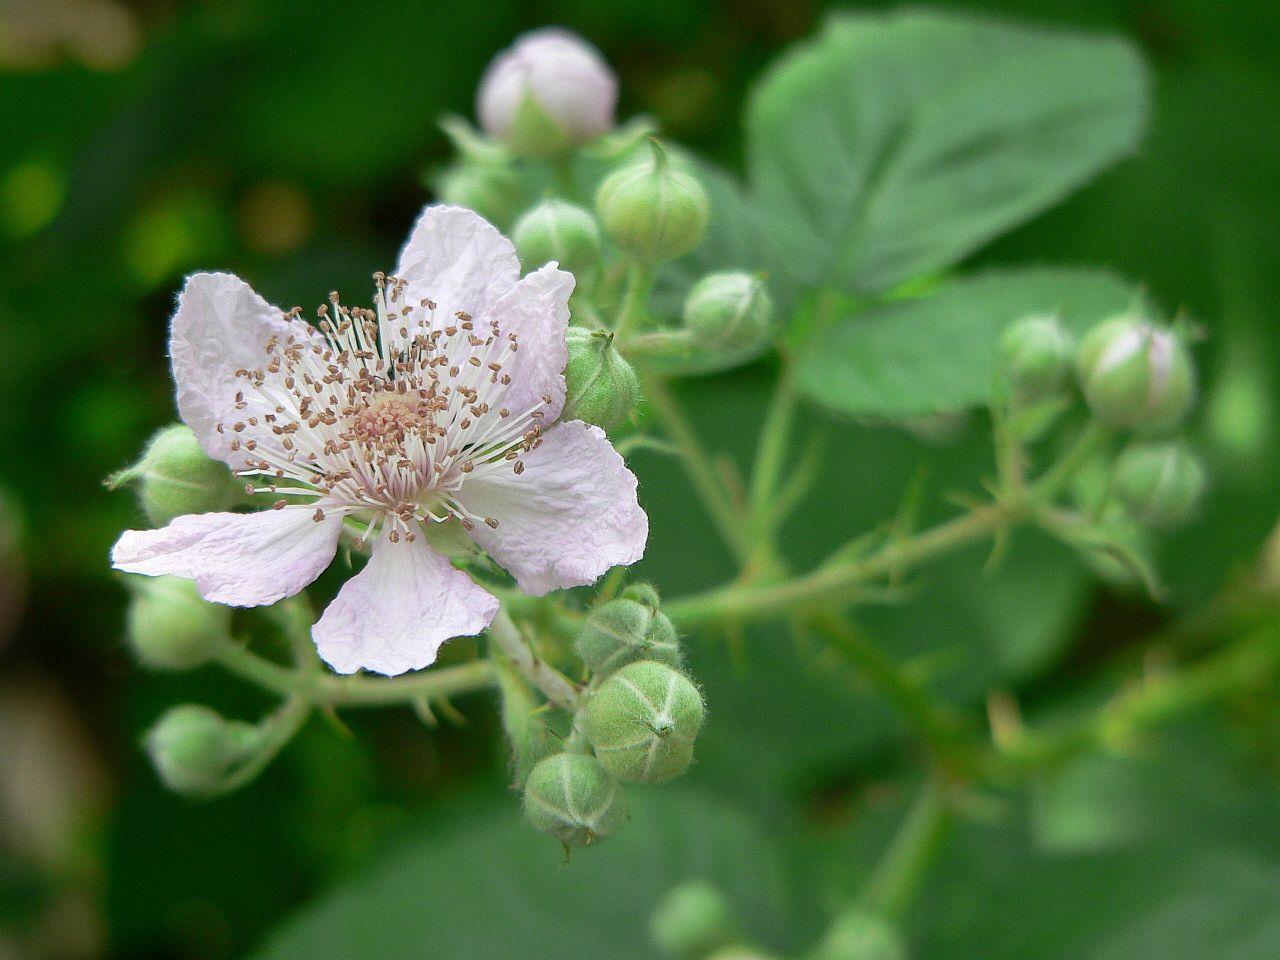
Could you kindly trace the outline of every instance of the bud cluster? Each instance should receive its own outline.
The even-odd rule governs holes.
[[[692,763],[694,743],[703,722],[705,707],[700,691],[682,671],[682,658],[676,630],[660,608],[657,592],[649,585],[632,585],[618,597],[598,606],[588,615],[576,639],[574,648],[591,672],[564,751],[540,759],[524,783],[526,813],[532,825],[570,845],[584,845],[608,834],[625,818],[626,798],[621,783],[658,783],[678,777]]]

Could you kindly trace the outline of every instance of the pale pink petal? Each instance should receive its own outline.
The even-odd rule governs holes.
[[[506,461],[477,472],[466,480],[457,498],[471,514],[499,521],[496,529],[478,523],[471,536],[514,576],[523,591],[536,596],[558,589],[592,583],[612,566],[633,564],[643,556],[648,534],[647,516],[637,502],[635,477],[598,427],[573,420],[550,428],[537,448],[522,457],[525,471],[517,476]]]
[[[213,513],[180,516],[160,530],[125,531],[112,550],[112,563],[118,570],[151,576],[172,575],[194,580],[203,597],[212,602],[244,607],[269,605],[300,592],[323,572],[333,558],[342,526],[342,514],[332,512],[317,522],[314,518],[314,506],[295,506],[249,514]]]
[[[408,283],[402,300],[414,308],[414,315],[420,324],[429,325],[432,314],[420,306],[423,299],[435,302],[434,327],[454,325],[458,311],[480,318],[520,277],[520,266],[513,244],[494,227],[473,211],[458,207],[430,205],[424,209],[401,252],[396,274]]]
[[[231,443],[235,438],[265,440],[271,436],[265,417],[274,409],[248,386],[244,378],[236,376],[236,370],[263,370],[269,362],[265,346],[274,336],[283,347],[291,339],[310,344],[322,342],[314,328],[300,320],[288,318],[282,310],[268,303],[241,279],[227,273],[197,273],[188,277],[171,324],[170,351],[178,410],[184,422],[191,427],[205,451],[236,469],[244,469],[244,455],[231,452]],[[237,407],[237,393],[243,393],[243,407]],[[232,430],[235,423],[246,424],[240,432]]]
[[[518,350],[502,356],[503,373],[512,378],[501,403],[517,416],[540,404],[545,416],[544,422],[553,422],[559,415],[565,399],[565,382],[563,373],[567,363],[566,333],[570,316],[568,302],[575,284],[573,275],[561,269],[553,262],[525,276],[502,297],[484,317],[499,321],[503,336],[517,335]],[[543,405],[543,397],[551,397],[551,403]]]
[[[385,534],[375,542],[368,565],[346,582],[312,630],[321,657],[341,674],[363,669],[391,676],[428,666],[435,661],[439,646],[453,637],[477,634],[487,627],[499,608],[498,600],[457,569],[418,534],[412,543],[402,536],[395,544]]]

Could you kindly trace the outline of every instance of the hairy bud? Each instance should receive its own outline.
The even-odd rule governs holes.
[[[814,956],[814,960],[907,960],[909,954],[901,935],[890,921],[877,914],[856,908],[846,911],[834,920],[822,944]]]
[[[773,303],[763,282],[758,278],[743,272],[723,272],[706,275],[694,286],[684,305],[683,319],[695,342],[704,347],[734,351],[748,351],[762,346],[769,339],[773,318]]]
[[[1031,316],[1010,325],[1001,338],[998,355],[998,368],[1003,382],[1009,386],[1020,399],[1035,401],[1053,395],[1062,387],[1070,367],[1073,343],[1056,318],[1051,316]]]
[[[611,431],[622,423],[632,414],[640,394],[640,383],[635,371],[616,349],[611,332],[590,330],[580,327],[570,327],[567,333],[568,360],[565,371],[566,399],[562,420],[579,419]]]
[[[145,747],[162,782],[173,792],[195,796],[207,795],[214,792],[234,766],[249,753],[257,735],[257,729],[250,724],[229,721],[212,709],[202,705],[187,704],[173,707],[162,716],[146,735]]]
[[[1131,516],[1153,527],[1170,528],[1183,524],[1194,514],[1206,487],[1206,472],[1200,460],[1181,442],[1132,443],[1116,460],[1114,480],[1116,495]]]
[[[548,199],[538,204],[521,217],[513,231],[512,238],[525,270],[535,269],[556,260],[562,268],[576,276],[581,284],[595,276],[601,260],[601,238],[598,226],[592,213],[578,206],[558,199]]]
[[[617,782],[595,758],[581,754],[558,753],[544,758],[530,772],[524,787],[524,809],[529,822],[539,831],[553,836],[568,845],[585,846],[614,832],[626,817],[628,808],[625,793]]]
[[[622,780],[633,782],[660,782],[676,777],[687,769],[692,759],[694,741],[703,723],[704,705],[700,692],[686,676],[665,664],[647,660],[629,664],[611,675],[601,684],[589,701],[585,713],[585,732],[598,757],[607,769]]]
[[[653,941],[663,950],[676,957],[698,960],[732,944],[738,938],[728,899],[720,890],[703,882],[687,882],[669,891],[656,907],[650,921],[650,930]]]
[[[1107,423],[1124,428],[1169,426],[1178,422],[1188,411],[1194,395],[1194,370],[1186,347],[1174,333],[1130,317],[1121,317],[1098,326],[1084,338],[1077,356],[1077,370],[1085,397],[1095,416]]]
[[[657,262],[676,258],[694,249],[705,234],[709,216],[709,202],[705,189],[693,175],[677,167],[657,140],[651,141],[652,153],[631,162],[608,176],[599,187],[596,196],[596,208],[606,233],[625,252],[645,262]]]
[[[133,595],[127,614],[127,638],[134,656],[142,665],[155,670],[186,670],[202,665],[211,659],[220,641],[227,636],[231,614],[227,608],[206,602],[200,595],[193,581],[178,577],[130,577]]]
[[[223,462],[209,458],[188,426],[175,424],[156,433],[149,442],[142,457],[137,464],[112,476],[107,482],[112,489],[126,483],[136,483],[142,509],[151,523],[160,527],[180,515],[227,510],[242,497],[243,487]]]
[[[509,223],[516,213],[520,204],[521,189],[518,174],[510,166],[500,163],[479,163],[464,160],[453,164],[442,173],[435,185],[437,198],[443,203],[472,209],[491,222],[499,224]]]
[[[575,641],[575,648],[579,655],[598,677],[607,676],[624,665],[640,660],[654,660],[678,669],[682,663],[681,651],[676,631],[670,620],[658,607],[658,597],[649,585],[638,585],[627,590],[623,596],[595,608],[587,618]]]
[[[477,111],[482,126],[488,134],[516,153],[535,156],[553,156],[593,140],[613,128],[617,96],[617,79],[598,52],[580,37],[564,29],[548,28],[523,35],[512,47],[498,55],[486,70],[478,92]]]

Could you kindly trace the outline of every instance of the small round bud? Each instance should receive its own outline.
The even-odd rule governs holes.
[[[437,198],[443,203],[471,209],[493,223],[508,224],[518,211],[521,199],[521,186],[517,172],[505,163],[463,161],[452,165],[444,171],[435,185]]]
[[[997,364],[1002,379],[1020,399],[1036,400],[1051,396],[1061,388],[1069,371],[1073,346],[1072,341],[1056,318],[1051,316],[1032,316],[1014,323],[1006,329],[1000,341]]]
[[[678,669],[681,665],[681,653],[677,633],[669,618],[659,610],[656,592],[646,585],[638,585],[625,591],[623,596],[595,608],[587,618],[575,641],[575,648],[579,655],[598,677],[607,676],[624,665],[640,660],[657,661]]]
[[[1084,338],[1077,356],[1077,370],[1086,400],[1097,419],[1119,427],[1172,426],[1186,414],[1194,396],[1194,371],[1187,348],[1174,333],[1130,317],[1120,317],[1098,326]]]
[[[200,595],[193,581],[173,576],[131,578],[134,592],[127,614],[127,638],[134,656],[143,666],[156,670],[186,670],[202,665],[210,660],[220,641],[226,637],[231,614],[227,608],[206,602]]]
[[[822,944],[814,956],[814,960],[907,960],[909,953],[901,935],[891,922],[877,914],[856,908],[839,915],[833,922]]]
[[[113,488],[121,484],[137,481],[140,504],[149,521],[158,527],[181,515],[226,510],[239,501],[244,489],[224,463],[210,458],[200,446],[190,428],[180,423],[155,433],[138,463],[114,476],[108,483]]]
[[[690,960],[698,960],[732,944],[737,936],[729,902],[722,892],[709,884],[698,882],[687,882],[669,891],[656,907],[650,921],[651,936],[656,945],[669,954]]]
[[[529,822],[538,830],[573,846],[585,846],[614,832],[627,816],[626,796],[619,784],[594,757],[581,754],[558,753],[542,759],[529,774],[524,790],[524,809]]]
[[[773,316],[773,303],[763,282],[758,278],[743,272],[724,272],[706,275],[694,287],[685,302],[683,316],[685,326],[698,344],[706,347],[734,351],[745,351],[761,347],[769,338]]]
[[[1206,487],[1206,472],[1200,460],[1180,442],[1133,443],[1121,453],[1115,464],[1115,493],[1131,516],[1153,527],[1170,528],[1183,524],[1193,515]]]
[[[566,398],[562,420],[578,419],[611,430],[626,420],[634,409],[640,394],[639,378],[631,366],[616,349],[611,332],[590,330],[580,327],[570,327],[566,335],[568,359],[565,370]]]
[[[532,270],[554,261],[581,281],[593,277],[599,266],[601,257],[601,239],[598,226],[592,214],[579,206],[556,199],[548,199],[531,209],[519,220],[511,236],[525,270]]]
[[[174,792],[196,796],[210,794],[221,784],[234,765],[244,758],[252,747],[257,731],[252,725],[229,721],[212,709],[202,705],[187,704],[173,707],[162,716],[146,735],[145,747],[162,782]]]
[[[535,156],[555,156],[574,146],[586,144],[613,128],[617,94],[617,79],[599,53],[579,36],[563,29],[547,28],[524,35],[513,46],[497,56],[488,67],[478,90],[477,111],[482,128],[491,136],[518,154]]]
[[[694,741],[703,722],[704,706],[701,694],[687,677],[667,665],[653,661],[639,661],[621,668],[602,683],[588,703],[585,713],[585,732],[602,764],[618,778],[632,782],[659,782],[671,779],[686,771],[692,759]]]
[[[705,189],[692,174],[677,168],[658,141],[651,141],[652,154],[635,160],[609,175],[600,186],[596,195],[596,208],[606,233],[625,252],[645,262],[655,262],[674,259],[694,249],[705,234],[709,216],[709,202]]]

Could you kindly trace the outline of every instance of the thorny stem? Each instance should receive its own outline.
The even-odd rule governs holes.
[[[551,703],[570,712],[577,710],[580,697],[578,688],[562,674],[537,656],[505,609],[501,609],[491,624],[488,633],[490,640],[512,663],[520,672],[544,694]]]
[[[650,376],[644,379],[644,391],[666,433],[679,450],[690,479],[717,526],[723,538],[740,561],[745,561],[749,554],[749,547],[744,538],[739,513],[725,493],[715,466],[706,452],[664,379]]]
[[[933,698],[923,685],[915,681],[870,638],[863,634],[838,615],[824,612],[812,621],[813,628],[860,671],[876,689],[889,699],[917,734],[940,759],[955,757],[962,746],[963,722],[959,716]]]

